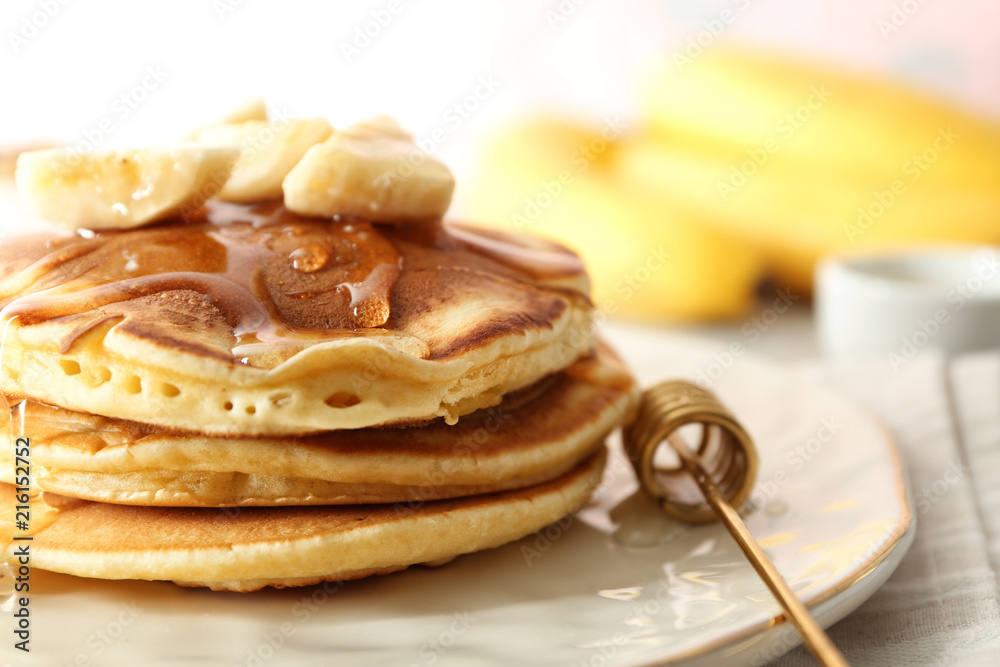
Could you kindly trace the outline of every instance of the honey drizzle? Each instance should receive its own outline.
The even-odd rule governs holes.
[[[302,218],[276,202],[248,206],[211,202],[200,216],[187,223],[168,223],[146,228],[49,239],[46,244],[50,252],[19,272],[8,287],[8,296],[40,283],[51,286],[8,301],[0,313],[6,325],[16,317],[23,326],[87,313],[117,303],[183,289],[202,295],[224,316],[234,335],[233,357],[240,362],[253,365],[261,355],[285,358],[312,343],[351,337],[376,335],[405,339],[413,336],[381,328],[389,321],[391,292],[403,269],[403,258],[391,239],[398,239],[441,250],[466,249],[525,275],[525,281],[585,274],[578,258],[562,248],[538,242],[526,247],[515,237],[497,232],[429,225],[377,226],[360,220]],[[88,329],[82,326],[61,343],[65,351]]]
[[[524,239],[497,230],[477,229],[451,224],[447,229],[448,234],[459,241],[467,248],[480,254],[537,279],[579,276],[587,273],[581,259],[574,254],[555,244],[536,238],[531,239],[534,247],[524,245]]]
[[[68,272],[68,281],[12,300],[0,312],[6,323],[16,318],[24,326],[94,311],[116,303],[172,291],[189,290],[204,296],[224,316],[237,341],[232,353],[239,360],[250,364],[253,350],[245,345],[288,344],[297,349],[309,343],[339,338],[384,325],[389,317],[389,296],[401,269],[401,257],[393,245],[368,223],[302,219],[275,205],[248,208],[220,204],[206,211],[204,220],[122,232],[97,233],[91,238],[74,238],[56,243],[54,250],[19,273],[38,280],[60,267]],[[309,306],[291,303],[340,292],[339,299],[323,305],[332,312],[330,326],[302,326],[297,322]],[[68,349],[74,340],[66,340],[61,347]],[[76,338],[88,329],[77,330]]]

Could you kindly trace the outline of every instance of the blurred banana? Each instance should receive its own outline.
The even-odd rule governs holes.
[[[602,128],[545,119],[534,120],[497,136],[487,149],[482,172],[471,184],[465,207],[474,219],[512,230],[543,234],[567,244],[583,256],[592,278],[595,304],[605,313],[643,319],[668,319],[686,321],[733,319],[747,314],[763,271],[758,252],[706,224],[696,215],[661,198],[650,196],[608,169],[617,146]]]
[[[1000,190],[973,186],[950,186],[937,180],[931,170],[914,179],[902,171],[888,172],[880,179],[870,181],[812,167],[780,155],[739,179],[731,179],[732,164],[707,150],[697,151],[670,144],[657,138],[644,137],[625,141],[616,154],[616,171],[650,196],[692,210],[705,221],[745,241],[764,256],[777,282],[805,295],[811,293],[814,265],[824,254],[837,249],[859,246],[889,245],[897,242],[941,240],[1000,243]]]
[[[824,169],[873,181],[900,170],[912,174],[927,172],[944,184],[995,188],[1000,181],[1000,125],[889,80],[868,78],[795,59],[721,46],[708,50],[683,72],[666,62],[647,83],[644,108],[651,127],[670,142],[721,146],[735,164],[764,154],[779,154]],[[937,160],[945,146],[948,160]]]
[[[677,319],[737,316],[752,304],[752,286],[762,270],[797,295],[811,294],[814,266],[826,254],[843,248],[946,241],[1000,243],[1000,125],[897,84],[802,62],[718,45],[681,69],[666,60],[646,86],[643,126],[623,137],[609,137],[597,127],[549,117],[532,120],[498,137],[485,156],[484,173],[469,207],[477,217],[557,236],[582,251],[594,275],[597,298],[622,296],[615,288],[642,260],[643,247],[675,247],[668,271],[656,273],[656,287],[644,293],[634,289],[621,311]]]

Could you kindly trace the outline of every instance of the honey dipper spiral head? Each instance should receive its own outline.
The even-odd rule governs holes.
[[[702,465],[724,498],[735,507],[739,507],[750,494],[756,479],[758,460],[755,448],[748,434],[712,393],[684,381],[672,381],[655,386],[645,392],[636,418],[624,432],[625,447],[643,489],[655,498],[665,512],[682,520],[698,523],[713,521],[716,516],[705,500],[695,480],[682,464],[667,466],[657,462],[657,454],[669,438],[676,437],[682,426],[701,425],[701,436],[696,451]]]

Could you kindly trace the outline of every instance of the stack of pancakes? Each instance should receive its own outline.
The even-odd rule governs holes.
[[[523,537],[566,515],[585,502],[602,475],[605,436],[628,416],[636,400],[636,386],[614,354],[593,338],[587,276],[577,258],[564,248],[531,238],[444,224],[388,225],[352,218],[317,218],[292,213],[279,202],[245,206],[211,201],[193,218],[169,220],[136,229],[17,237],[0,243],[0,390],[11,405],[8,433],[30,439],[32,502],[31,541],[32,566],[86,577],[162,580],[241,591],[360,577],[448,559]],[[0,479],[14,485],[17,463],[11,447],[0,462]],[[3,485],[4,506],[13,506],[14,486]]]

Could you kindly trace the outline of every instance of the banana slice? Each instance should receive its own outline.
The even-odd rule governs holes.
[[[209,126],[198,131],[191,137],[194,141],[211,146],[229,146],[241,149],[241,154],[229,179],[216,196],[222,200],[245,203],[280,198],[282,194],[282,181],[288,173],[300,160],[310,147],[327,139],[334,131],[325,119],[255,120]]]
[[[248,121],[264,121],[268,120],[268,114],[266,104],[261,98],[255,98],[234,109],[219,122],[225,124],[241,123]]]
[[[206,129],[214,126],[236,124],[251,121],[268,121],[268,111],[265,102],[259,98],[255,98],[234,109],[225,116],[209,125],[203,126],[188,132],[183,135],[183,141],[197,141],[200,134]]]
[[[352,126],[309,149],[303,158],[285,177],[283,187],[286,207],[301,214],[318,216],[351,215],[382,222],[409,222],[439,219],[448,210],[454,189],[454,177],[444,164],[419,149],[408,134],[392,119],[382,116]]]
[[[197,209],[224,185],[240,153],[239,149],[227,147],[180,146],[174,148],[118,150],[82,153],[66,148],[25,152],[19,156],[15,176],[20,196],[39,216],[68,230],[91,229],[132,228]]]

